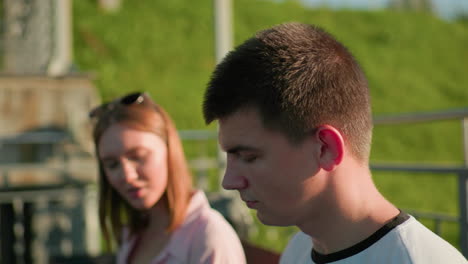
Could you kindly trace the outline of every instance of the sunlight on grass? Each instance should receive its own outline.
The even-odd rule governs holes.
[[[236,0],[234,4],[234,43],[238,44],[250,37],[258,30],[287,21],[297,21],[319,25],[333,34],[353,52],[368,76],[372,98],[373,110],[376,115],[439,110],[468,107],[468,75],[465,70],[468,59],[468,23],[442,21],[426,13],[383,11],[334,11],[327,9],[305,9],[296,1],[273,2],[269,1]],[[148,91],[154,99],[170,113],[179,129],[216,129],[216,125],[206,126],[203,121],[201,110],[204,90],[215,64],[212,1],[202,1],[190,3],[184,1],[123,1],[123,8],[115,14],[102,13],[94,2],[82,0],[73,2],[74,21],[73,26],[74,56],[76,65],[80,71],[96,73],[94,81],[102,98],[106,100],[130,91],[141,90]],[[458,164],[462,163],[461,128],[459,121],[426,124],[375,127],[371,162],[388,162]],[[456,177],[452,175],[420,175],[404,173],[388,173],[376,172],[374,177],[378,187],[389,199],[400,207],[457,214]],[[258,245],[278,251],[282,250],[295,228],[266,227],[256,221],[257,232],[250,237]],[[206,146],[201,146],[197,143],[183,143],[189,160],[199,156],[212,158],[216,156],[217,144],[214,139]],[[195,183],[204,178],[209,189],[219,188],[218,169],[209,169],[205,171],[194,171]],[[443,224],[443,236],[456,246],[458,242],[457,226],[453,224]]]

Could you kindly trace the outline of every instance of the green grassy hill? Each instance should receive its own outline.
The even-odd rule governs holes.
[[[234,34],[235,44],[239,44],[258,30],[287,21],[297,21],[316,24],[331,32],[353,52],[363,67],[370,82],[374,113],[378,115],[409,112],[432,111],[454,108],[468,107],[468,23],[444,22],[428,14],[384,11],[339,11],[306,9],[293,1],[282,3],[248,0],[234,0]],[[104,100],[135,90],[146,90],[171,113],[180,129],[215,129],[214,124],[207,128],[202,121],[201,105],[204,88],[215,65],[212,1],[123,1],[123,7],[118,13],[108,14],[98,10],[96,2],[89,0],[74,1],[74,41],[75,61],[80,70],[97,74],[95,82]],[[462,163],[461,128],[459,122],[442,122],[431,124],[379,127],[375,129],[372,161]],[[378,186],[387,197],[402,208],[440,211],[457,215],[456,178],[452,175],[411,175],[399,173],[376,173],[375,178]],[[273,249],[281,250],[291,229],[282,229],[273,235],[269,230],[261,226],[254,238],[260,244]],[[457,243],[456,227],[448,224],[443,230],[446,237],[453,243]],[[266,235],[272,239],[260,239]]]

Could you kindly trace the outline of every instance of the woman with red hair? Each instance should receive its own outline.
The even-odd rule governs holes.
[[[95,120],[93,135],[99,168],[99,215],[100,223],[108,249],[112,249],[116,243],[118,247],[117,263],[245,263],[245,256],[238,236],[221,214],[211,208],[204,193],[200,190],[194,190],[181,142],[174,123],[162,107],[153,102],[146,93],[133,93],[97,107],[90,112],[90,117]]]

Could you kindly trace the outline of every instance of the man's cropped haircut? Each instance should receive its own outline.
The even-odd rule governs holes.
[[[217,119],[225,117],[245,107],[252,107],[258,110],[264,124],[268,128],[283,132],[293,142],[299,142],[319,125],[328,124],[339,130],[356,158],[367,161],[369,155],[372,130],[372,122],[369,91],[367,81],[362,70],[350,52],[332,36],[319,27],[298,23],[286,23],[259,32],[229,53],[216,68],[206,89],[203,106],[203,114],[207,124]]]

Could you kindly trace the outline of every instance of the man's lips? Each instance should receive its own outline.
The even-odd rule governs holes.
[[[254,209],[258,203],[258,201],[252,200],[243,200],[249,208]]]

